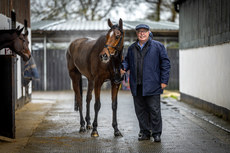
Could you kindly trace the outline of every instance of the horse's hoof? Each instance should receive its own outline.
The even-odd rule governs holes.
[[[83,133],[87,131],[86,130],[85,127],[81,127],[79,131],[79,133]]]
[[[93,131],[92,130],[91,137],[99,137],[99,135],[97,131]]]
[[[120,131],[116,131],[115,133],[114,131],[114,136],[117,137],[119,136],[123,137],[123,136]]]
[[[87,130],[91,130],[92,128],[92,126],[91,125],[87,125],[86,128]]]

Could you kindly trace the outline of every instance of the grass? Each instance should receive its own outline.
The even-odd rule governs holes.
[[[168,98],[172,98],[178,100],[179,100],[180,95],[178,91],[173,91],[165,90],[162,96],[163,99]]]

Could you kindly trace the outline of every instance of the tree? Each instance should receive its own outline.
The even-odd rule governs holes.
[[[160,21],[160,17],[161,11],[162,0],[147,0],[145,1],[151,4],[150,6],[151,10],[154,10],[153,13],[152,12],[149,16],[148,14],[148,18],[156,21]]]
[[[170,17],[167,18],[167,20],[174,22],[175,22],[176,18],[176,11],[174,9],[173,0],[145,0],[146,2],[150,4],[150,10],[152,10],[152,12],[146,17],[151,20],[160,21],[161,19],[161,17],[162,11],[163,13],[168,12],[170,13]]]
[[[31,15],[32,21],[47,20],[73,19],[80,20],[101,20],[106,19],[111,16],[111,12],[119,14],[122,8],[125,12],[131,14],[130,16],[135,16],[134,12],[138,10],[142,12],[141,17],[143,19],[148,19],[156,21],[160,21],[162,15],[166,12],[170,12],[171,16],[168,20],[175,22],[176,17],[176,13],[174,10],[172,2],[174,0],[131,0],[127,1],[121,0],[31,0]],[[147,9],[141,10],[140,6],[141,4],[145,5]]]
[[[177,12],[175,11],[173,2],[176,0],[163,0],[163,7],[165,8],[164,12],[170,12],[170,16],[169,16],[168,20],[172,22],[175,22],[177,16]]]
[[[65,19],[69,19],[74,18],[78,20],[100,20],[103,18],[105,18],[115,5],[116,0],[77,0],[48,0],[44,1],[38,0],[31,0],[31,13],[32,19],[33,21],[40,20],[52,20]]]
[[[88,20],[101,20],[101,19],[106,17],[108,13],[112,10],[113,7],[115,7],[115,0],[105,1],[107,0],[79,0],[80,2],[80,7],[72,9],[72,14],[77,16],[81,16],[83,19]],[[76,2],[75,0],[74,2]]]
[[[60,19],[67,19],[69,11],[68,11],[66,6],[67,6],[70,1],[71,0],[64,0],[60,1],[56,0],[45,1],[37,0],[31,0],[31,17],[33,21],[42,20]]]

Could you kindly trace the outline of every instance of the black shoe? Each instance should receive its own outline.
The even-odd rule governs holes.
[[[159,135],[155,136],[154,137],[154,142],[161,142],[161,139]]]
[[[150,140],[150,136],[147,136],[143,134],[142,133],[141,137],[138,138],[139,141],[148,140]]]
[[[142,137],[143,133],[141,131],[138,135],[139,138]]]

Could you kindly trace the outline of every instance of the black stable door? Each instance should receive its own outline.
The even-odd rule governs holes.
[[[0,136],[2,136],[10,138],[15,138],[15,106],[16,92],[15,73],[16,64],[15,63],[15,57],[8,55],[0,55]]]

